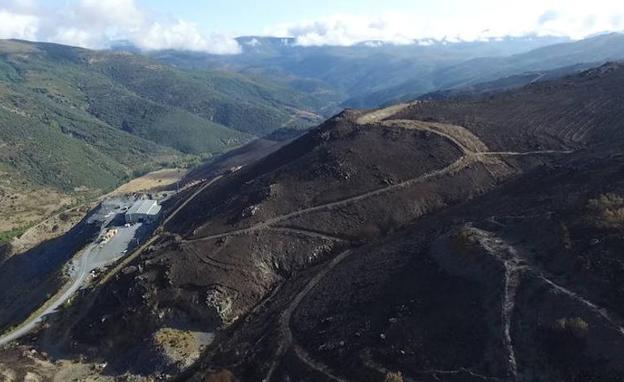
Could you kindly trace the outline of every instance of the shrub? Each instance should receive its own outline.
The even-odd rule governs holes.
[[[584,336],[587,332],[589,328],[589,324],[586,321],[579,317],[573,318],[562,318],[556,321],[556,329],[563,331],[567,331],[577,336]]]
[[[28,230],[29,226],[22,226],[24,227],[19,227],[11,229],[12,230],[4,231],[0,232],[0,244],[11,241],[12,239],[16,237],[20,237],[22,234]]]
[[[384,382],[403,382],[404,380],[401,373],[399,372],[389,372],[385,375]]]
[[[476,232],[468,227],[463,227],[455,236],[453,242],[457,250],[466,250],[474,248],[479,243],[479,238]]]
[[[609,228],[616,228],[624,226],[624,197],[611,193],[600,195],[598,198],[589,200],[588,205],[589,214],[592,218],[592,220],[596,225]]]

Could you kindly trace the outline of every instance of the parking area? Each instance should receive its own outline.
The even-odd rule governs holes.
[[[157,222],[151,223],[140,223],[128,224],[124,217],[125,213],[141,198],[134,196],[122,196],[111,198],[103,201],[97,210],[96,209],[88,219],[86,223],[100,226],[100,232],[96,239],[83,250],[82,255],[73,260],[69,266],[69,276],[76,279],[83,279],[88,274],[94,275],[97,270],[107,266],[122,258],[146,240],[157,226]],[[83,280],[81,287],[86,284]]]

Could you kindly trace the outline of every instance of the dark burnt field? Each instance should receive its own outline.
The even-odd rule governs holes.
[[[140,371],[134,366],[153,356],[148,339],[162,327],[182,322],[205,331],[217,330],[216,339],[196,365],[181,376],[181,380],[305,381],[338,380],[382,381],[387,373],[400,372],[409,381],[624,381],[623,241],[624,237],[624,169],[622,117],[624,66],[612,64],[574,76],[532,84],[522,89],[475,98],[406,104],[376,111],[346,111],[267,156],[223,177],[198,195],[168,222],[160,239],[134,261],[132,272],[121,272],[99,290],[94,300],[75,306],[80,319],[59,321],[54,328],[74,339],[68,351],[108,361],[111,374],[180,370],[158,361]]]

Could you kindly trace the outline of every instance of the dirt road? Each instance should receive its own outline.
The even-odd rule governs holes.
[[[267,375],[262,381],[269,382],[279,362],[285,353],[291,346],[294,340],[290,324],[291,319],[294,312],[311,290],[312,291],[325,276],[352,253],[349,249],[339,254],[321,268],[321,269],[305,286],[294,298],[286,309],[281,315],[279,320],[280,344]],[[334,375],[326,368],[321,368],[320,371],[332,379],[340,381],[345,381]]]
[[[225,237],[242,235],[269,228],[294,218],[310,213],[338,208],[370,198],[378,196],[446,175],[459,171],[474,163],[481,163],[487,167],[492,161],[485,161],[486,157],[522,156],[537,155],[569,154],[573,151],[557,150],[531,151],[527,152],[503,151],[492,152],[487,150],[487,146],[476,136],[466,129],[460,126],[405,120],[383,120],[406,108],[409,104],[403,104],[365,114],[356,121],[361,124],[381,123],[386,126],[426,131],[440,136],[450,141],[464,154],[458,160],[443,168],[402,182],[352,196],[336,201],[306,208],[265,220],[249,227],[188,240],[184,242],[193,242],[211,240]]]

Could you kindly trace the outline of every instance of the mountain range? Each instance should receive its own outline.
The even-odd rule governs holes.
[[[622,234],[624,227],[624,155],[623,114],[624,65],[611,63],[557,79],[532,83],[521,88],[441,100],[409,102],[380,109],[344,111],[289,143],[265,152],[263,158],[242,159],[245,166],[190,194],[185,192],[164,209],[166,214],[176,210],[151,245],[100,286],[85,291],[29,343],[45,351],[63,348],[66,353],[105,363],[108,375],[174,375],[190,381],[268,381],[347,380],[380,381],[400,375],[404,380],[433,381],[624,381],[622,286]],[[217,332],[214,341],[192,367],[174,360],[162,347],[162,334],[184,331]],[[167,340],[174,349],[182,338],[171,333]]]
[[[18,254],[0,244],[0,339],[60,295],[58,308],[18,341],[0,347],[0,377],[10,380],[183,381],[485,381],[538,382],[624,381],[624,112],[624,34],[612,33],[575,41],[554,37],[505,38],[473,42],[423,41],[400,46],[373,41],[348,47],[299,45],[292,38],[239,37],[240,55],[219,55],[174,51],[143,52],[122,41],[110,50],[97,51],[52,44],[0,39],[0,228],[0,241],[7,241],[49,215],[74,219],[58,211],[79,204],[87,217],[57,237]],[[114,264],[80,275],[75,295],[63,295],[73,258],[79,259],[84,248],[103,248],[97,237],[125,224],[111,220],[102,228],[88,218],[97,213],[86,205],[131,178],[162,167],[190,168],[162,204],[162,219],[141,243],[128,247]]]
[[[244,50],[241,55],[223,56],[167,51],[150,53],[151,57],[185,68],[225,68],[243,73],[255,73],[285,81],[293,87],[309,92],[331,93],[326,99],[337,103],[341,107],[367,108],[415,98],[430,92],[474,85],[528,72],[542,72],[585,64],[593,67],[606,62],[624,58],[624,33],[609,33],[575,41],[553,37],[540,37],[506,38],[474,42],[418,41],[410,45],[398,45],[370,42],[348,47],[306,47],[296,45],[294,40],[268,37],[244,37],[237,39]]]
[[[269,37],[242,37],[238,39],[243,51],[237,55],[218,55],[173,51],[142,52],[128,44],[119,43],[110,51],[95,51],[59,45],[10,40],[0,42],[0,161],[0,217],[5,223],[0,226],[0,240],[11,238],[62,207],[91,199],[138,175],[163,167],[188,167],[277,130],[296,130],[312,126],[346,107],[373,107],[416,99],[446,98],[460,95],[489,93],[572,74],[624,56],[624,34],[612,33],[577,41],[554,37],[503,38],[472,42],[418,41],[408,45],[395,45],[372,41],[348,47],[325,46],[311,47],[297,45],[294,39]]]

